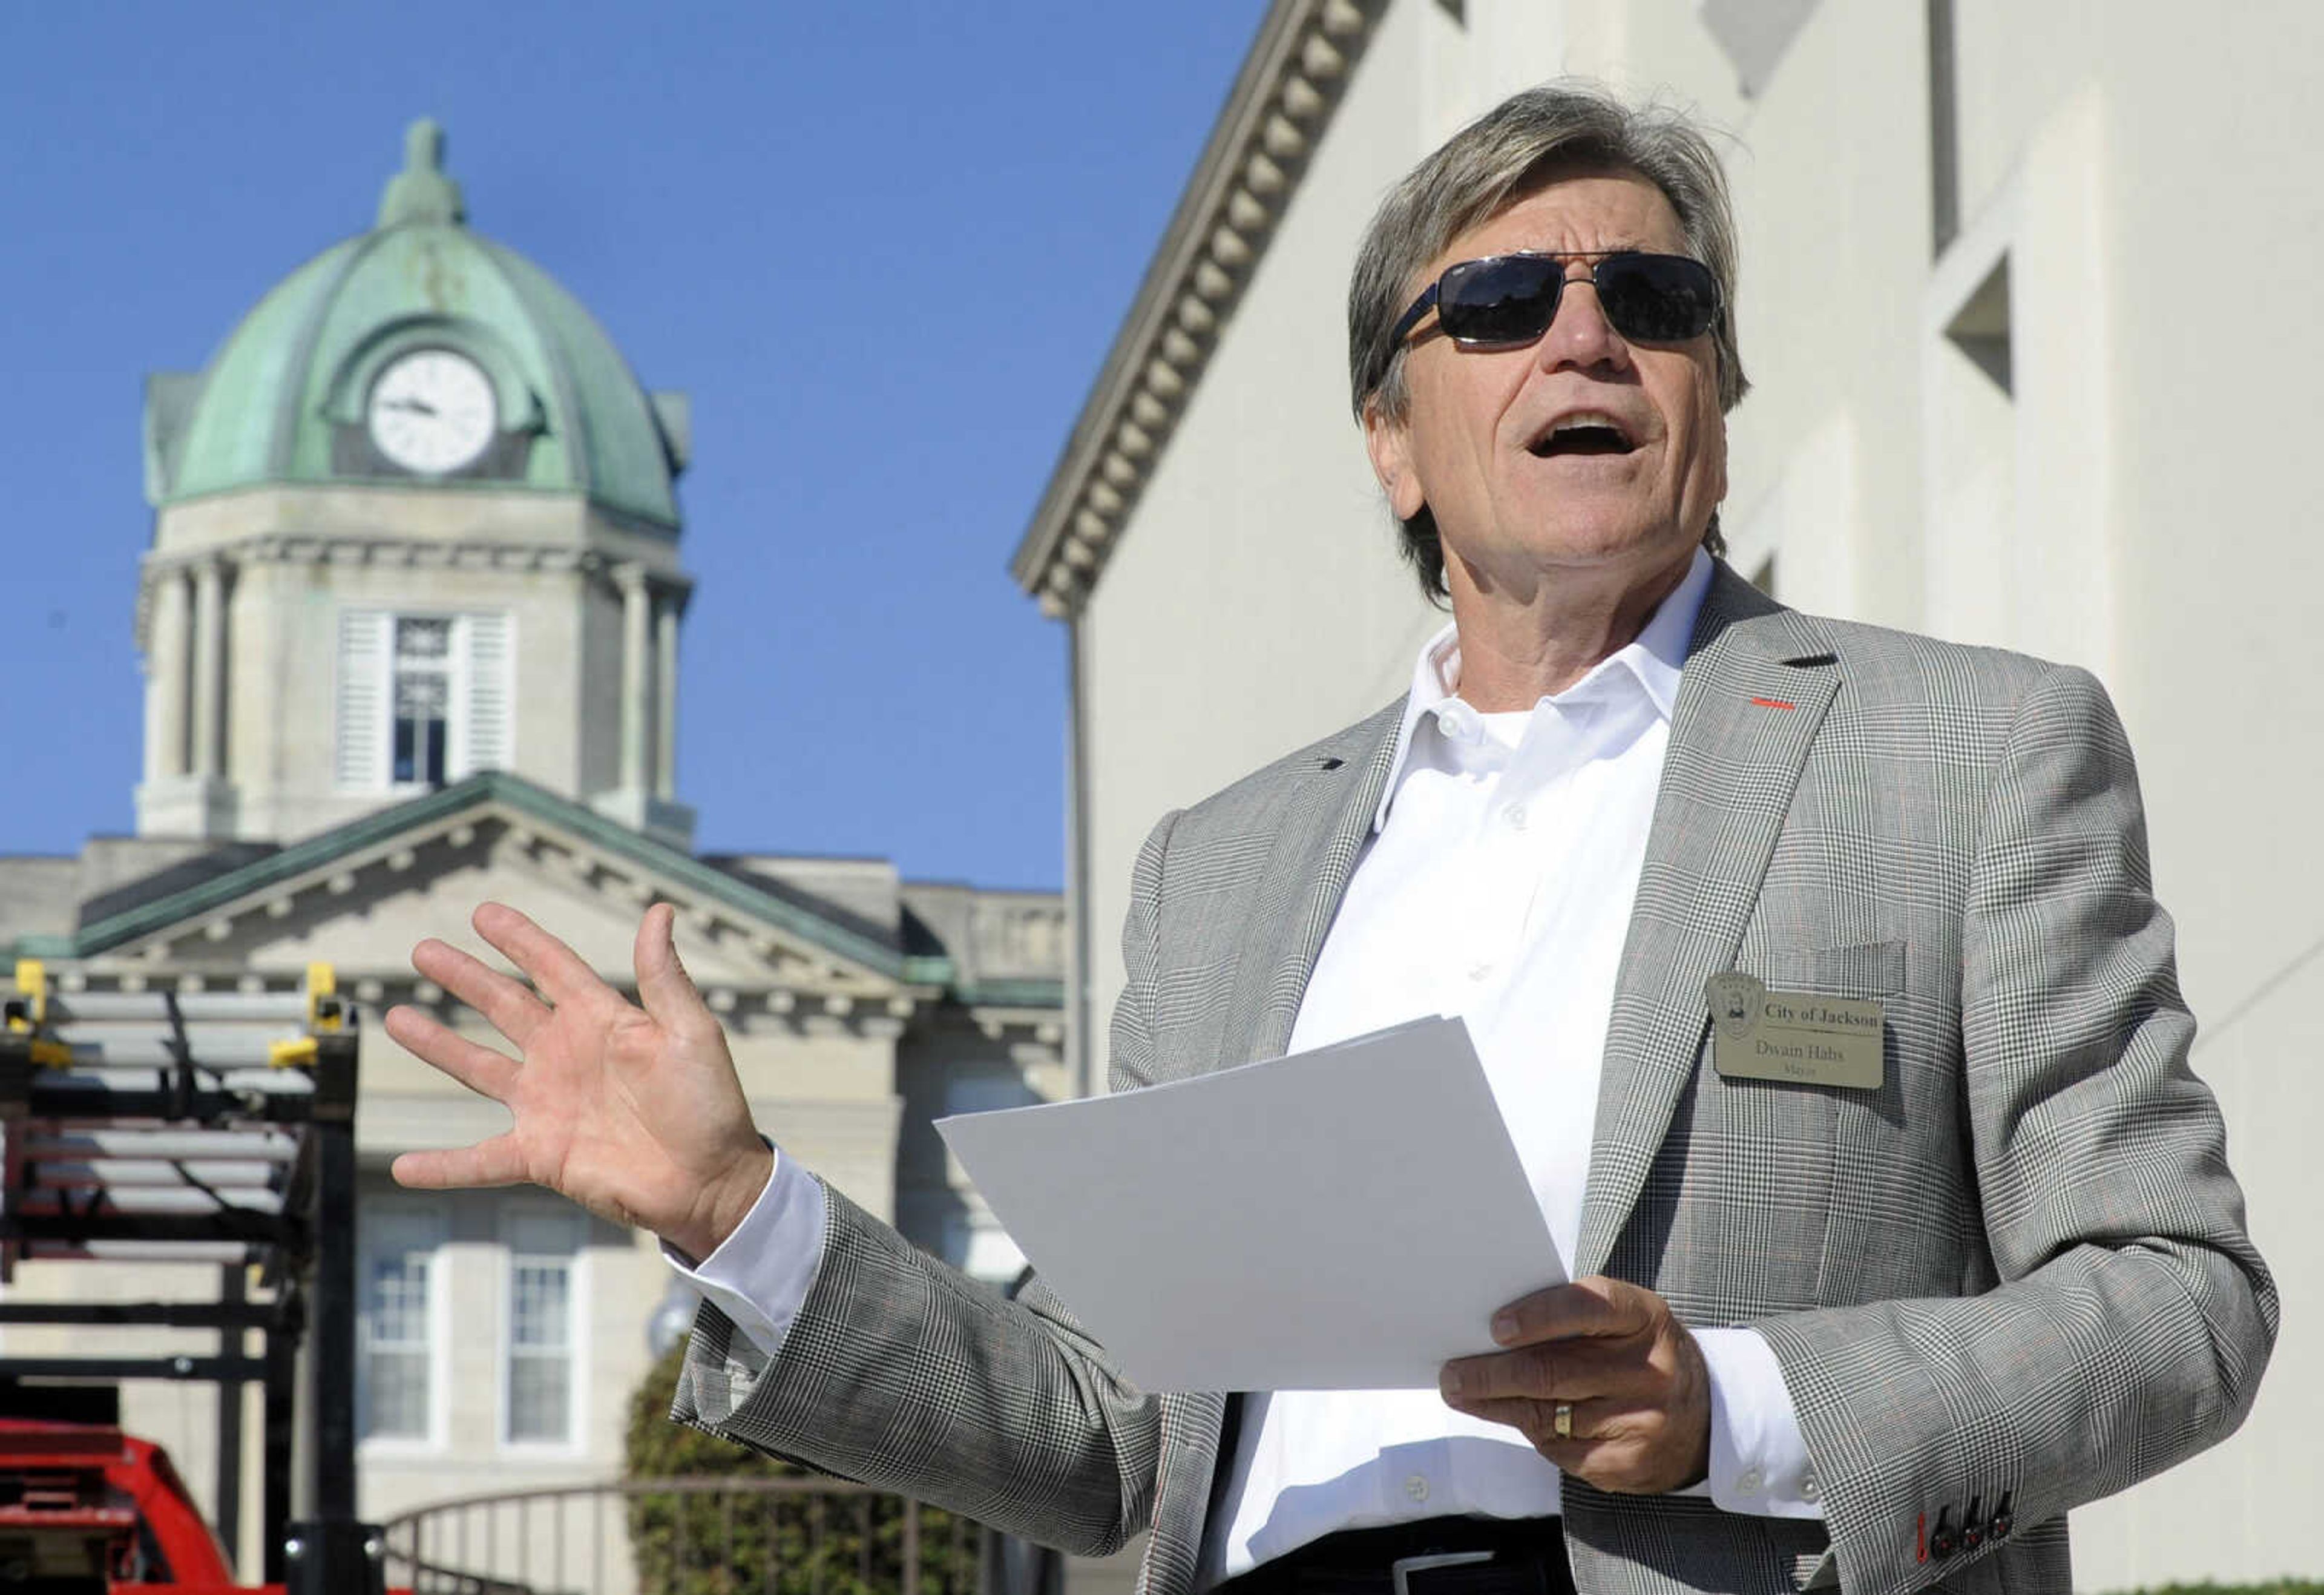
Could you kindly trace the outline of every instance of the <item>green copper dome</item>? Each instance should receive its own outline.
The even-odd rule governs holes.
[[[466,229],[460,189],[442,170],[443,132],[425,120],[409,130],[406,167],[388,182],[374,229],[335,245],[294,271],[253,308],[198,377],[162,373],[148,380],[147,494],[155,506],[258,484],[374,483],[532,489],[582,493],[608,507],[675,528],[678,520],[672,482],[686,462],[687,414],[682,395],[644,392],[618,350],[582,305],[530,261]],[[450,350],[480,370],[492,395],[490,436],[459,468],[437,473],[404,468],[374,434],[373,384],[401,359],[424,350]]]

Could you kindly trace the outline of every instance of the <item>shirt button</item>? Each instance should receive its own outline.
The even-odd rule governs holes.
[[[1748,1495],[1756,1495],[1760,1492],[1764,1480],[1763,1473],[1757,1467],[1751,1467],[1746,1469],[1735,1480],[1736,1489],[1741,1493]]]
[[[1468,978],[1473,982],[1481,982],[1489,979],[1494,972],[1494,965],[1489,962],[1478,962],[1471,965],[1467,972]]]
[[[1812,1474],[1803,1477],[1799,1489],[1799,1494],[1803,1499],[1812,1501],[1820,1497],[1820,1485]]]
[[[1527,811],[1522,804],[1512,805],[1504,811],[1504,819],[1512,829],[1523,830],[1527,823]]]
[[[1414,1503],[1425,1503],[1428,1498],[1430,1489],[1428,1481],[1425,1476],[1414,1473],[1405,1480],[1405,1491]]]

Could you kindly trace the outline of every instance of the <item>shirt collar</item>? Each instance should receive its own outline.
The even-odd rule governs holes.
[[[1687,650],[1713,572],[1709,553],[1698,547],[1681,583],[1658,606],[1637,639],[1596,667],[1559,698],[1591,689],[1611,672],[1625,671],[1646,695],[1661,718],[1668,720],[1673,715]],[[1457,625],[1449,622],[1423,646],[1415,665],[1411,687],[1398,730],[1388,780],[1374,819],[1374,833],[1382,828],[1399,787],[1415,733],[1423,717],[1437,711],[1458,689],[1461,659]]]

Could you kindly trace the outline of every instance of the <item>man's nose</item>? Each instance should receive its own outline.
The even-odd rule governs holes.
[[[1585,272],[1568,277],[1562,289],[1552,323],[1541,339],[1536,355],[1545,370],[1627,365],[1628,350],[1627,343],[1610,323],[1593,280]]]

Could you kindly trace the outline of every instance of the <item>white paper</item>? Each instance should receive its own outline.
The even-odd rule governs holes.
[[[1010,1235],[1060,1298],[1139,1387],[1154,1391],[1433,1388],[1445,1359],[1493,1350],[1488,1324],[1495,1308],[1564,1278],[1557,1254],[1464,1027],[1459,1019],[1428,1019],[1314,1051],[1128,1093],[942,1120],[936,1126]]]

